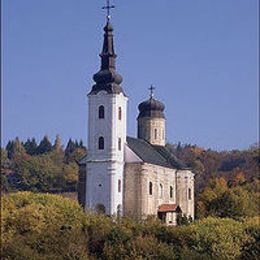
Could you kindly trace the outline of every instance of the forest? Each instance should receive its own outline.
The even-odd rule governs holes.
[[[137,221],[126,219],[111,218],[101,215],[85,214],[76,201],[56,194],[76,193],[78,176],[78,161],[88,153],[82,142],[70,139],[64,147],[58,135],[52,144],[48,137],[44,136],[38,144],[34,137],[23,142],[17,138],[8,142],[5,148],[1,148],[1,189],[3,193],[1,206],[2,248],[3,259],[29,259],[25,256],[30,255],[32,259],[257,259],[260,254],[259,195],[259,165],[260,161],[259,146],[254,144],[246,150],[216,151],[189,144],[167,144],[168,149],[194,171],[195,175],[196,220],[191,222],[186,218],[182,218],[177,227],[166,227],[151,216],[147,220]]]

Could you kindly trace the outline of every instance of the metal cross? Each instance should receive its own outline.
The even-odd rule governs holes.
[[[111,19],[110,12],[111,9],[115,8],[115,5],[110,5],[110,0],[106,0],[106,4],[107,2],[106,6],[102,7],[102,9],[106,9],[107,11],[107,20],[109,21]]]
[[[152,84],[151,87],[147,90],[150,90],[150,98],[153,98],[154,94],[155,86],[154,88]]]

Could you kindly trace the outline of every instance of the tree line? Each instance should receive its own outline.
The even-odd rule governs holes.
[[[221,217],[229,217],[235,219],[247,216],[249,217],[258,215],[259,211],[258,203],[260,199],[259,190],[260,185],[259,176],[259,166],[260,158],[259,147],[256,145],[244,150],[220,151],[207,150],[195,145],[183,144],[167,144],[167,148],[188,166],[192,169],[195,174],[195,186],[196,218],[201,219],[208,216]],[[82,141],[79,141],[70,139],[64,148],[58,135],[52,144],[48,137],[44,136],[42,140],[38,143],[32,138],[22,142],[17,138],[8,142],[5,148],[1,148],[1,180],[2,190],[7,192],[18,191],[55,192],[76,192],[78,179],[78,161],[87,154],[87,150]]]
[[[1,185],[2,190],[7,192],[21,190],[25,190],[41,192],[55,192],[76,191],[78,178],[78,166],[77,162],[84,156],[86,155],[86,149],[80,139],[80,141],[69,139],[64,149],[61,139],[58,135],[53,144],[52,144],[47,135],[38,143],[37,143],[35,138],[28,139],[24,142],[21,142],[18,137],[8,142],[5,148],[1,148]]]
[[[247,149],[243,150],[221,151],[216,151],[209,149],[204,149],[196,145],[184,144],[178,143],[177,145],[171,144],[167,144],[168,149],[181,160],[185,162],[188,167],[190,167],[195,174],[195,201],[196,205],[195,209],[197,218],[201,219],[208,216],[221,217],[227,217],[237,219],[248,216],[255,216],[259,215],[260,210],[259,206],[260,196],[259,190],[260,186],[259,174],[260,158],[260,152],[259,145],[253,145]]]

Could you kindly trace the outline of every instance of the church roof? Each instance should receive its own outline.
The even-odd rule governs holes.
[[[188,169],[188,167],[173,154],[171,153],[167,147],[163,146],[156,145],[152,145],[146,141],[142,139],[133,138],[128,136],[127,139],[127,146],[141,159],[140,161],[146,162],[146,163],[158,165],[164,167],[176,169]],[[87,156],[85,156],[77,163],[80,165],[84,165],[86,162]]]
[[[159,212],[182,212],[181,208],[176,204],[163,204],[159,206],[158,211]]]
[[[164,146],[152,145],[146,141],[142,139],[139,139],[131,137],[127,137],[127,144],[132,151],[145,162],[169,168],[180,169],[187,169],[186,165],[178,159],[169,151],[167,147]]]
[[[139,104],[138,109],[139,109],[139,113],[138,118],[146,117],[155,118],[165,118],[164,113],[164,111],[165,107],[163,103],[158,100],[157,101],[154,97],[154,92],[153,92],[155,88],[154,88],[152,84],[150,88],[149,87],[150,93],[150,98],[147,100]]]
[[[140,112],[139,113],[138,118],[146,117],[157,118],[165,118],[164,114],[163,110],[164,112],[165,107],[163,103],[158,100],[157,100],[152,97],[149,98],[149,99],[139,104],[138,108]]]

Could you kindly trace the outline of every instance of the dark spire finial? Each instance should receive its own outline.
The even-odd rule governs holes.
[[[102,9],[106,9],[107,10],[107,14],[106,19],[107,17],[107,21],[108,23],[111,18],[110,11],[110,10],[115,8],[115,5],[110,5],[110,0],[106,0],[106,6],[103,6]]]
[[[113,28],[110,22],[111,17],[110,16],[110,9],[115,8],[115,6],[110,4],[110,0],[106,0],[106,5],[102,9],[107,9],[107,22],[104,28],[104,38],[102,51],[100,55],[101,59],[101,67],[99,71],[95,74],[94,74],[93,78],[96,84],[92,88],[90,94],[97,94],[99,91],[104,90],[108,93],[117,93],[115,94],[123,93],[122,87],[120,85],[123,79],[122,79],[121,75],[117,73],[116,68],[116,58],[117,56],[114,49],[113,36]]]
[[[149,89],[148,87],[148,90],[150,90],[150,98],[152,99],[154,97],[154,93],[155,87],[153,87],[152,83]]]

